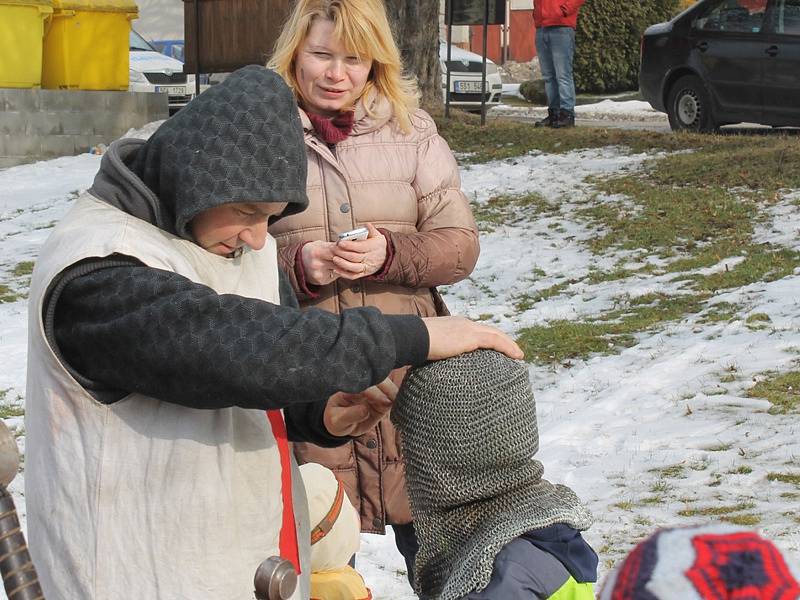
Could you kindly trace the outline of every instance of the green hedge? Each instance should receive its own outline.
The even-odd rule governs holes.
[[[580,11],[576,36],[577,44],[574,64],[575,84],[580,92],[612,92],[638,89],[638,78],[640,43],[642,33],[649,25],[668,20],[679,12],[679,0],[586,0]]]

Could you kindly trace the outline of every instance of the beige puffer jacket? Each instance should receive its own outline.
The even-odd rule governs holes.
[[[404,135],[391,117],[388,103],[383,99],[371,100],[371,116],[360,102],[357,107],[352,135],[332,149],[316,137],[308,116],[301,110],[308,158],[308,209],[269,226],[280,247],[279,261],[292,279],[302,305],[337,312],[350,307],[375,306],[385,313],[430,316],[448,314],[434,286],[454,283],[470,275],[479,255],[478,234],[467,198],[461,190],[457,164],[445,140],[439,136],[432,118],[420,109],[412,115],[413,130]],[[388,417],[371,432],[339,448],[325,449],[309,444],[294,445],[299,462],[319,462],[335,471],[360,515],[362,531],[383,533],[386,524],[405,524],[411,522],[399,444]],[[297,255],[304,242],[317,240],[336,241],[338,233],[371,222],[385,234],[395,253],[385,273],[353,281],[341,280],[315,289],[319,296],[309,297],[295,276]]]

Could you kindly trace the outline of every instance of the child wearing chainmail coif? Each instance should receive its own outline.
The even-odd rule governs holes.
[[[391,419],[401,434],[414,526],[420,545],[414,568],[415,589],[423,600],[594,600],[593,583],[597,578],[597,556],[578,531],[589,527],[593,518],[571,489],[542,480],[543,465],[533,458],[538,449],[538,434],[534,400],[525,364],[493,352],[477,351],[410,370],[392,408]]]

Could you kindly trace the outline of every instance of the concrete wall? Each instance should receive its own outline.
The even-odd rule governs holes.
[[[70,91],[31,89],[0,89],[0,168],[61,156],[81,154],[100,143],[107,144],[126,133],[130,128],[139,128],[147,123],[168,118],[167,94],[100,91]]]

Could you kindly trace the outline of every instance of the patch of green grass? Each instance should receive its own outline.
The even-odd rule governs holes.
[[[743,475],[752,473],[753,469],[750,467],[746,465],[740,465],[740,466],[733,470],[729,471],[730,474],[741,474]]]
[[[751,245],[743,250],[747,253],[746,259],[729,270],[707,275],[693,275],[683,278],[693,282],[694,289],[715,292],[719,290],[741,287],[758,281],[770,282],[792,275],[796,268],[800,267],[800,252],[784,248],[774,248],[768,244],[761,245]]]
[[[652,493],[659,494],[663,494],[668,492],[671,488],[670,484],[663,480],[659,480],[651,486],[650,491]]]
[[[698,312],[701,308],[704,297],[688,295],[671,296],[654,293],[628,300],[628,306],[607,312],[587,321],[556,320],[544,325],[538,325],[521,329],[517,341],[525,352],[528,359],[542,363],[559,362],[574,358],[585,358],[592,354],[613,354],[636,344],[636,334],[679,319],[690,313]]]
[[[0,418],[20,417],[25,415],[24,407],[20,406],[8,405],[0,405]]]
[[[646,517],[642,516],[637,516],[632,520],[635,524],[644,526],[648,526],[652,525],[652,520]]]
[[[751,509],[755,507],[755,504],[751,502],[742,502],[736,505],[699,507],[693,507],[680,510],[677,514],[685,517],[706,516],[704,517],[726,515]]]
[[[653,505],[665,503],[665,499],[663,495],[656,495],[654,496],[649,496],[644,498],[639,502],[643,505]]]
[[[651,273],[655,268],[649,265],[641,269],[635,270],[620,268],[610,271],[603,271],[592,269],[584,279],[589,284],[594,285],[599,283],[615,281],[626,279],[635,275]]]
[[[540,215],[557,212],[558,208],[550,203],[540,194],[536,192],[531,192],[523,195],[504,195],[492,197],[484,203],[472,202],[471,207],[480,231],[485,232],[491,232],[501,225],[513,225],[525,221],[529,221]]]
[[[4,284],[0,284],[0,303],[9,303],[14,302],[23,298],[24,296],[18,292],[14,291],[8,286]]]
[[[533,292],[527,292],[520,294],[514,298],[514,306],[518,312],[523,312],[530,309],[537,303],[546,299],[557,296],[575,282],[574,280],[570,280],[556,284],[545,289]]]
[[[617,202],[607,202],[578,211],[578,215],[603,226],[605,234],[591,240],[590,249],[599,254],[611,248],[634,250],[643,248],[664,257],[673,257],[677,251],[693,253],[698,250],[698,244],[715,242],[721,238],[749,241],[755,209],[753,202],[742,199],[723,188],[704,188],[690,189],[655,185],[638,174],[597,182],[597,189],[615,197],[621,195],[625,200]]]
[[[633,502],[627,501],[622,501],[612,505],[613,507],[618,508],[622,510],[630,511],[633,510],[634,506]]]
[[[535,128],[530,124],[503,118],[493,119],[484,126],[480,126],[480,118],[474,115],[453,111],[449,120],[437,115],[435,118],[439,131],[455,152],[469,154],[461,162],[480,163],[525,155],[534,151],[553,153],[563,153],[586,148],[599,148],[613,145],[630,148],[634,153],[657,150],[674,151],[702,145],[704,136],[698,135],[676,136],[665,133],[616,129],[588,128],[582,127],[555,131],[544,128]]]
[[[767,377],[745,392],[748,397],[767,399],[772,405],[769,411],[772,414],[784,414],[798,410],[800,406],[800,372],[794,371],[785,373],[770,373]]]
[[[733,515],[723,516],[720,520],[731,523],[736,525],[749,527],[757,525],[761,522],[761,517],[753,514],[745,514],[743,515]]]
[[[796,139],[792,136],[742,136],[659,133],[646,131],[588,127],[553,130],[546,128],[534,128],[530,124],[504,118],[493,119],[481,126],[479,117],[454,110],[448,120],[437,114],[435,118],[440,132],[455,152],[470,153],[465,162],[478,163],[524,155],[532,151],[555,153],[567,152],[579,149],[612,146],[627,147],[633,152],[694,150],[689,152],[670,154],[655,161],[648,177],[658,186],[685,188],[689,191],[702,188],[743,188],[765,197],[783,189],[800,188],[800,154],[796,149]]]
[[[477,318],[478,321],[486,321],[490,320],[494,318],[494,314],[490,313],[481,313]]]
[[[697,148],[694,153],[671,154],[658,161],[650,176],[656,184],[668,186],[740,188],[751,190],[766,199],[779,190],[800,187],[800,155],[797,151],[797,139],[787,136],[711,136],[704,142],[697,144],[693,138],[687,138],[687,147]]]
[[[783,512],[782,515],[789,518],[795,522],[800,524],[800,515],[794,512]]]
[[[770,472],[767,476],[767,481],[774,481],[791,484],[797,487],[800,487],[800,473],[784,473]]]
[[[485,283],[474,278],[470,276],[471,277],[466,278],[477,287],[486,298],[496,298],[497,294],[496,290],[491,287]]]
[[[652,293],[636,297],[629,300],[629,306],[613,310],[599,316],[598,320],[611,324],[613,333],[625,334],[644,331],[656,325],[677,320],[690,313],[695,313],[701,310],[702,303],[705,298],[691,295],[678,295],[672,296],[660,293]]]
[[[667,467],[652,469],[649,470],[649,472],[658,474],[661,477],[665,479],[682,479],[686,478],[685,470],[685,466],[681,464],[675,464]]]
[[[701,391],[707,396],[713,396],[724,395],[728,393],[727,389],[723,387],[715,387],[713,388],[708,388]]]
[[[699,317],[698,322],[705,324],[726,321],[730,321],[736,318],[739,312],[742,308],[741,305],[725,302],[719,302],[707,308]]]
[[[706,451],[715,452],[727,451],[731,449],[732,445],[728,443],[717,443],[719,444],[710,445],[705,448]]]
[[[770,316],[765,313],[754,313],[747,317],[745,323],[765,322],[771,322]]]
[[[612,354],[635,344],[635,336],[628,334],[615,334],[611,325],[587,322],[577,322],[566,320],[557,320],[544,325],[537,325],[520,330],[517,342],[525,353],[528,360],[541,363],[560,362],[568,359],[588,357],[592,354]]]
[[[13,270],[13,275],[18,277],[32,274],[34,266],[34,261],[24,261],[17,264]]]

